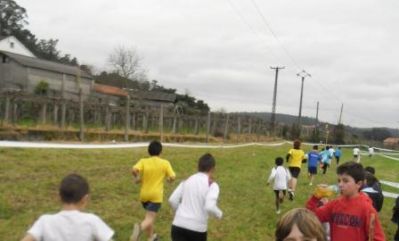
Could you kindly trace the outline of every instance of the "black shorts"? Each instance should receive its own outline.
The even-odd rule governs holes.
[[[289,172],[290,170],[291,175],[293,178],[297,178],[299,176],[301,169],[298,167],[289,167]]]
[[[274,190],[275,195],[276,199],[279,199],[279,193],[282,192],[283,192],[284,197],[286,194],[286,190]]]
[[[159,211],[161,207],[161,203],[157,203],[151,202],[147,201],[149,202],[142,202],[142,205],[144,209],[148,211],[157,212]]]
[[[171,231],[171,235],[172,241],[206,241],[207,239],[207,232],[198,232],[190,230],[173,225],[172,226]]]

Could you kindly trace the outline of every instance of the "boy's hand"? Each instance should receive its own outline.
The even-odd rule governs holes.
[[[141,178],[138,176],[134,177],[133,176],[134,183],[137,184],[141,183]]]

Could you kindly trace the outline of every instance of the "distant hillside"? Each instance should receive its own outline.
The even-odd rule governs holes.
[[[347,125],[345,125],[346,139],[350,142],[362,142],[362,140],[374,145],[375,142],[382,143],[383,140],[389,137],[395,136],[399,136],[399,130],[395,129],[382,127],[362,128],[354,127]],[[276,113],[276,122],[282,124],[290,126],[298,120],[298,116]],[[239,112],[238,114],[252,115],[253,116],[264,119],[266,121],[270,121],[271,113],[259,112]],[[302,125],[313,125],[316,123],[316,119],[311,117],[302,117]],[[319,122],[321,129],[327,124],[331,127],[337,124],[335,123]]]

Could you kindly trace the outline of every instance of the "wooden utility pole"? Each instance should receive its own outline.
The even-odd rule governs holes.
[[[316,124],[315,122],[316,129],[318,127],[319,123],[318,119],[319,107],[319,101],[317,101],[317,105],[316,116]]]
[[[339,124],[337,125],[342,124],[342,119],[343,107],[343,103],[342,103],[339,117],[338,123]]]
[[[301,72],[296,75],[300,77],[301,77],[301,87],[300,102],[298,118],[298,126],[301,130],[301,123],[302,107],[303,95],[304,81],[306,77],[311,77],[311,75],[304,70],[301,71]]]
[[[273,97],[272,112],[271,114],[270,127],[272,135],[275,136],[275,132],[276,110],[276,105],[277,91],[278,77],[278,73],[280,69],[284,69],[286,67],[281,67],[275,66],[277,67],[270,67],[270,68],[275,70],[275,79]]]

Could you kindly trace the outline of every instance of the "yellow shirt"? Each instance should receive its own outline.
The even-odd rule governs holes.
[[[297,167],[301,168],[302,160],[304,159],[305,155],[305,154],[303,150],[294,149],[290,149],[288,153],[290,156],[288,164],[289,167]]]
[[[174,178],[175,174],[169,162],[168,161],[157,156],[151,156],[153,157],[140,159],[139,162],[134,165],[132,168],[138,170],[141,175],[141,180],[140,201],[144,202],[148,201],[158,203],[162,203],[163,199],[163,182],[165,177],[170,177]]]

